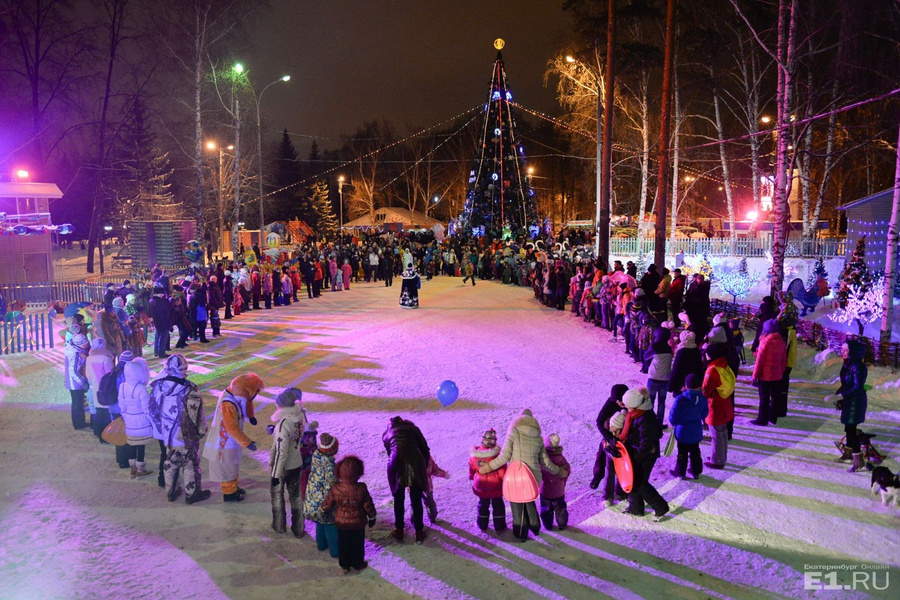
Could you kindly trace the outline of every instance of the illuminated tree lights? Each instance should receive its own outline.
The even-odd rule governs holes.
[[[883,276],[879,276],[875,281],[870,280],[868,284],[849,284],[846,288],[846,294],[843,306],[829,316],[835,322],[849,325],[856,322],[859,337],[864,335],[864,326],[881,318],[883,311],[882,299],[883,289]]]

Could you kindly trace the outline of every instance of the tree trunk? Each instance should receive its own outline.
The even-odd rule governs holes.
[[[642,120],[641,125],[642,144],[641,165],[641,180],[639,212],[641,225],[643,222],[643,216],[646,211],[649,186],[650,137],[649,134],[649,125],[650,121],[649,110],[649,73],[645,69],[642,74],[641,89],[641,116]],[[643,227],[638,227],[638,246],[642,245],[643,235]]]
[[[233,185],[234,191],[233,224],[232,245],[233,256],[237,258],[239,246],[238,241],[238,236],[240,213],[240,192],[241,190],[240,173],[240,109],[239,100],[236,99],[234,115],[235,120],[234,167],[234,183]],[[262,245],[262,239],[259,244]]]
[[[803,140],[803,153],[799,162],[799,179],[801,188],[802,206],[802,237],[804,241],[812,238],[810,225],[811,197],[811,157],[813,149],[813,122],[806,124]],[[808,96],[806,106],[805,119],[813,116],[812,93],[814,81],[811,68],[807,74],[807,83],[806,87]]]
[[[608,11],[607,47],[603,118],[601,189],[598,226],[598,256],[603,262],[608,263],[609,257],[609,238],[610,218],[612,155],[614,94],[615,79],[614,60],[615,28],[615,0],[608,0]]]
[[[835,161],[833,155],[834,151],[836,128],[836,114],[832,111],[828,119],[826,134],[826,153],[821,182],[820,181],[819,190],[811,220],[814,233],[818,230],[818,223],[823,202],[829,187],[831,176]],[[838,82],[836,78],[832,87],[831,99],[829,105],[830,109],[833,109],[837,101],[838,87]]]
[[[671,219],[672,223],[671,234],[671,238],[674,245],[677,238],[677,218],[681,202],[678,193],[680,177],[680,133],[682,118],[677,72],[673,73],[674,85],[673,97],[674,107],[674,124],[672,156],[672,210]]]
[[[730,179],[730,171],[725,149],[725,139],[721,116],[719,92],[715,91],[713,95],[716,124],[719,141],[718,145],[723,177],[723,183],[726,196],[727,208],[730,227],[730,236],[731,240],[735,240],[736,236],[734,206],[732,189]]]
[[[881,342],[890,342],[892,333],[893,294],[896,275],[898,242],[900,244],[900,233],[897,228],[900,224],[900,128],[898,128],[897,158],[896,162],[891,219],[889,224],[886,250],[884,284],[882,302],[883,310],[880,337]]]
[[[776,148],[776,166],[774,200],[775,218],[772,249],[773,261],[770,293],[775,297],[782,290],[784,281],[784,261],[788,235],[790,214],[789,201],[791,178],[788,172],[789,165],[788,146],[791,139],[791,115],[795,38],[798,0],[779,0],[777,65],[778,73],[777,96],[777,126],[778,136]]]
[[[194,51],[194,135],[195,203],[195,208],[197,239],[203,243],[203,147],[202,111],[202,102],[203,54],[206,27],[204,15],[201,6],[202,0],[195,0],[195,28]],[[235,252],[234,258],[238,257]]]
[[[659,161],[659,168],[656,205],[658,212],[654,256],[654,263],[660,267],[664,266],[666,251],[666,222],[669,167],[668,147],[670,128],[670,108],[674,46],[674,24],[675,0],[667,0],[666,35],[662,94],[661,103]]]

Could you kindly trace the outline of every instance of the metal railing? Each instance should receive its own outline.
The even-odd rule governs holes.
[[[764,257],[767,251],[771,251],[771,240],[756,238],[709,238],[705,239],[685,239],[667,240],[666,255],[674,255],[682,252],[689,255],[728,256],[751,257]],[[793,258],[841,257],[845,255],[846,243],[844,239],[818,239],[814,240],[800,240],[788,242],[785,256]],[[650,239],[624,238],[611,238],[610,243],[610,254],[618,256],[630,256],[653,255],[655,248],[655,241]]]
[[[25,284],[0,284],[0,291],[5,299],[8,307],[12,306],[13,302],[21,301],[28,305],[40,304],[46,306],[53,302],[59,301],[68,304],[74,302],[101,302],[106,288],[102,283],[74,282],[33,282]]]
[[[8,319],[4,318],[0,330],[0,353],[5,355],[54,348],[54,326],[53,319],[43,312],[36,314],[20,314]]]

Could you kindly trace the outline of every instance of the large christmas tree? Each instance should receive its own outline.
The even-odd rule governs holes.
[[[846,305],[851,296],[851,292],[855,289],[858,296],[863,296],[872,285],[872,277],[868,270],[866,259],[866,236],[861,236],[858,241],[854,250],[841,275],[839,287],[835,294],[842,307]]]
[[[465,207],[460,219],[461,232],[481,237],[486,234],[495,238],[504,235],[522,235],[530,237],[537,233],[539,224],[533,190],[530,185],[523,148],[519,141],[510,103],[513,95],[508,91],[502,55],[499,50],[503,45],[500,39],[494,44],[498,49],[497,57],[493,67],[492,76],[481,136],[481,147],[476,149],[476,158],[474,167],[470,172]]]

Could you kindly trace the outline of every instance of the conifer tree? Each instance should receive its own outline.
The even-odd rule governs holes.
[[[866,254],[866,236],[861,236],[858,241],[855,248],[841,275],[840,285],[835,295],[842,307],[846,305],[851,294],[852,289],[856,288],[856,296],[863,297],[872,284],[872,277],[868,270],[865,258]]]
[[[309,222],[309,210],[303,211],[303,207],[309,205],[305,200],[306,195],[303,190],[297,190],[300,186],[296,185],[302,180],[301,166],[298,160],[298,154],[286,129],[285,129],[274,159],[272,180],[275,182],[276,190],[280,190],[275,193],[271,205],[267,212],[270,219],[274,221],[283,221],[299,217],[305,221]]]
[[[336,234],[338,227],[337,219],[334,213],[330,197],[327,183],[323,181],[317,181],[309,190],[309,201],[313,212],[315,216],[315,221],[314,228],[320,239],[330,237]]]

